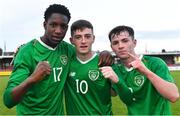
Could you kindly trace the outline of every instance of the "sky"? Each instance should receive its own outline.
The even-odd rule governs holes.
[[[101,51],[103,50],[107,50],[111,51],[110,44],[108,37],[108,34],[111,29],[119,25],[125,25],[133,27],[135,31],[135,37],[137,40],[137,44],[136,49],[137,53],[154,52],[161,52],[163,48],[167,51],[180,51],[180,12],[180,0],[0,0],[0,47],[5,51],[15,51],[16,48],[22,44],[28,42],[34,38],[42,36],[44,33],[43,23],[44,19],[44,12],[47,7],[51,4],[57,3],[65,5],[70,11],[72,18],[69,24],[69,26],[75,21],[81,19],[89,20],[93,24],[94,28],[94,32],[96,37],[95,42],[92,49]],[[69,42],[70,33],[69,28],[64,40]]]

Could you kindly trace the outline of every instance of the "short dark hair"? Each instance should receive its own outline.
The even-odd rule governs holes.
[[[114,28],[110,31],[108,36],[110,41],[111,41],[112,37],[114,37],[116,35],[120,34],[120,33],[125,31],[129,33],[129,34],[134,40],[134,31],[132,27],[121,25],[123,26],[118,26]]]
[[[68,23],[70,21],[71,17],[71,15],[68,8],[66,6],[59,4],[53,4],[49,6],[46,10],[44,14],[44,18],[46,22],[50,16],[54,13],[57,13],[62,14],[68,17]]]
[[[71,29],[71,36],[73,36],[74,32],[75,31],[79,29],[82,30],[85,28],[89,28],[92,29],[93,32],[93,26],[89,21],[85,20],[78,20],[76,21],[73,23],[72,22]]]

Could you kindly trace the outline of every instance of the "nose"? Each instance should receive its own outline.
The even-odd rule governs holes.
[[[83,43],[87,42],[86,41],[85,37],[82,37],[81,42]]]
[[[62,30],[60,26],[57,26],[55,29],[55,33],[57,34],[61,34],[62,32]]]
[[[124,48],[124,46],[121,42],[120,44],[119,42],[118,47],[120,49]]]

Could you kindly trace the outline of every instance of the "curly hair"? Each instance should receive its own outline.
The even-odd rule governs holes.
[[[46,10],[44,14],[44,18],[46,22],[50,16],[54,13],[57,13],[62,14],[68,17],[68,23],[70,21],[71,17],[71,15],[68,8],[66,6],[59,4],[53,4],[49,6]]]

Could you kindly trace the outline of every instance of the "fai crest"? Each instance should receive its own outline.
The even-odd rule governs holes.
[[[68,57],[65,55],[61,55],[60,58],[61,63],[64,65],[66,65],[68,61]]]
[[[134,79],[134,83],[138,86],[142,86],[144,83],[144,76],[140,75],[137,75]]]
[[[89,70],[89,71],[88,75],[91,80],[94,81],[98,79],[99,75],[99,71],[95,70]]]

